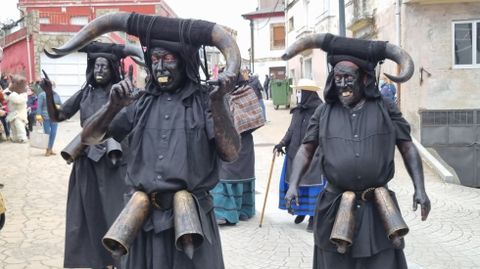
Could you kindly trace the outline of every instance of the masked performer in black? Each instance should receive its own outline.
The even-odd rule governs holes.
[[[150,74],[145,90],[134,89],[130,80],[126,79],[113,86],[109,101],[85,126],[82,136],[83,141],[89,144],[95,144],[110,136],[120,141],[128,136],[129,152],[126,181],[136,191],[110,230],[123,229],[125,225],[117,227],[115,223],[132,220],[127,215],[138,214],[139,210],[127,211],[138,197],[148,197],[145,220],[140,221],[139,231],[130,247],[121,239],[119,244],[105,244],[112,247],[124,247],[123,255],[128,250],[128,254],[122,262],[125,268],[135,269],[140,268],[224,268],[220,239],[209,192],[218,182],[217,156],[230,162],[237,158],[240,142],[225,101],[225,95],[234,88],[241,61],[239,50],[234,40],[223,27],[210,22],[197,20],[186,20],[126,13],[116,13],[102,16],[93,21],[57,51],[68,51],[78,47],[99,35],[111,31],[123,31],[138,37],[145,48],[145,58]],[[218,85],[209,92],[200,84],[198,47],[203,44],[217,46],[227,60],[225,71],[219,76]],[[196,232],[188,231],[185,237],[180,231],[184,226],[180,215],[186,218],[199,218]],[[178,196],[194,200],[193,206],[178,207]]]
[[[334,36],[330,34],[318,34],[301,39],[287,49],[284,59],[288,59],[305,49],[321,48],[328,53],[328,62],[334,67],[327,79],[324,94],[325,104],[320,106],[312,117],[306,134],[294,160],[289,188],[285,197],[288,206],[292,201],[298,201],[298,181],[310,163],[320,167],[328,182],[326,189],[319,196],[316,207],[314,227],[315,248],[313,268],[335,268],[340,269],[363,268],[373,269],[378,268],[408,268],[403,251],[404,245],[402,237],[408,232],[408,228],[401,217],[394,194],[387,186],[394,174],[394,159],[395,145],[399,149],[414,186],[413,206],[414,211],[420,203],[422,220],[426,219],[430,210],[430,202],[425,191],[422,163],[417,150],[411,140],[409,125],[395,105],[381,97],[376,83],[374,69],[377,63],[387,58],[396,62],[402,67],[398,77],[387,75],[395,82],[406,82],[413,74],[413,62],[408,54],[400,48],[386,42],[361,40]]]
[[[61,154],[69,162],[74,162],[70,177],[67,204],[64,268],[103,268],[117,263],[103,246],[101,240],[123,207],[124,195],[128,190],[124,180],[126,171],[125,161],[118,161],[119,154],[126,149],[112,138],[103,144],[92,146],[82,146],[80,142],[80,136],[76,137]],[[48,78],[42,79],[41,86],[46,94],[47,108],[50,119],[56,122],[60,122],[70,118],[80,111],[80,123],[83,127],[86,120],[104,105],[107,101],[113,84],[117,83],[122,79],[121,60],[129,55],[143,58],[143,54],[140,48],[99,42],[92,42],[79,51],[87,52],[86,84],[59,107],[55,106],[52,90],[52,85]],[[55,58],[62,57],[68,53],[53,54],[46,52],[48,56]]]

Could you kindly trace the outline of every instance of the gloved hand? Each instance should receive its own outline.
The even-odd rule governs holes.
[[[279,144],[275,145],[273,150],[274,154],[276,151],[277,155],[283,154],[281,155],[285,154],[285,152],[283,148],[286,146],[281,142]]]

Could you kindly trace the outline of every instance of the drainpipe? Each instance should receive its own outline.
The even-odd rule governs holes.
[[[346,36],[345,21],[345,5],[344,0],[339,0],[339,35],[342,36]]]
[[[30,50],[30,34],[29,27],[27,24],[26,29],[27,29],[26,32],[27,52],[28,70],[29,78],[29,82],[31,82],[33,80],[32,73],[31,55]]]
[[[285,50],[289,45],[288,40],[288,36],[290,31],[288,21],[288,4],[285,4],[284,7],[284,22],[285,28],[284,26],[285,32]],[[285,69],[286,67],[285,75],[285,77],[287,80],[290,75],[289,65],[289,61],[287,59]],[[270,77],[270,70],[268,70],[268,74]],[[294,79],[293,77],[292,79]]]
[[[251,39],[251,57],[250,62],[251,60],[251,73],[254,73],[254,24],[253,19],[250,19],[250,23]]]
[[[395,11],[396,31],[396,42],[399,47],[402,47],[401,32],[401,0],[396,0],[395,5]],[[397,86],[397,100],[399,109],[401,110],[401,84],[396,82]],[[397,64],[397,75],[401,74],[400,73],[400,68]]]

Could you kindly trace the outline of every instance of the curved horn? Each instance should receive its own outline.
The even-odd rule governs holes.
[[[136,23],[129,20],[132,13],[118,12],[103,15],[95,19],[82,28],[73,38],[59,48],[51,48],[58,55],[64,55],[76,50],[84,46],[95,38],[105,33],[115,31],[120,31],[135,35],[139,37],[145,34],[146,29],[141,28],[129,31],[128,27],[128,23]],[[213,25],[212,32],[210,37],[202,36],[198,36],[189,41],[196,44],[215,45],[222,53],[226,59],[226,70],[233,72],[238,73],[241,63],[241,58],[239,49],[234,39],[224,28],[219,25],[204,21],[198,21],[198,27],[208,27],[208,25]],[[161,25],[164,27],[152,27],[152,38],[156,38],[178,42],[180,41],[180,34],[177,30],[181,22],[187,21],[182,19],[157,16],[153,16],[136,14],[137,19],[142,19],[142,23],[153,19],[157,19],[156,25]],[[195,32],[196,28],[190,31]]]
[[[304,51],[308,49],[319,48],[323,49],[324,50],[325,45],[324,43],[326,35],[327,34],[316,34],[314,35],[310,35],[297,40],[291,45],[287,48],[285,52],[282,56],[281,58],[284,60],[288,60],[290,59],[299,53]]]
[[[61,55],[60,57],[64,55],[68,54],[81,48],[97,37],[103,34],[114,31],[118,31],[127,32],[127,27],[128,19],[131,14],[123,12],[117,13],[110,13],[96,18],[86,25],[72,38],[59,48],[52,48],[56,55]],[[48,54],[52,55],[51,53]]]
[[[47,56],[47,57],[52,58],[54,59],[63,57],[66,54],[61,54],[63,55],[48,52],[45,48],[43,51]]]
[[[215,24],[212,30],[212,44],[218,48],[224,56],[226,60],[226,64],[225,71],[231,72],[234,74],[238,74],[240,69],[241,63],[241,58],[239,49],[237,44],[233,38],[225,29],[225,28],[217,24]]]
[[[123,50],[124,56],[130,56],[135,63],[141,66],[145,67],[144,54],[143,50],[140,47],[129,44],[125,44],[125,46]]]
[[[137,56],[134,56],[130,58],[138,65],[143,67],[147,67],[145,62],[144,61],[142,57],[141,59],[136,57]]]
[[[399,47],[393,44],[387,43],[385,53],[385,57],[397,63],[400,67],[400,72],[398,76],[394,76],[389,74],[384,73],[388,78],[395,82],[402,83],[408,81],[412,76],[414,72],[414,63],[410,55],[406,51]]]
[[[282,55],[282,59],[286,60],[290,59],[299,53],[308,49],[319,48],[327,52],[335,54],[348,54],[365,59],[372,59],[373,54],[368,55],[371,47],[375,51],[383,47],[385,51],[384,57],[393,61],[399,65],[401,70],[399,76],[395,76],[388,74],[384,74],[393,81],[401,83],[407,81],[412,77],[414,70],[414,64],[409,54],[401,48],[395,45],[382,41],[373,41],[351,38],[334,36],[334,35],[326,33],[320,33],[306,36],[296,41],[287,48],[286,52]],[[354,45],[356,46],[356,50],[352,51],[350,47]],[[374,58],[374,60],[378,61],[383,59],[383,57],[379,58]]]

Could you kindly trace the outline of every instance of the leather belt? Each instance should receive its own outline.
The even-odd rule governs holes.
[[[363,201],[371,200],[371,199],[373,192],[377,187],[371,187],[361,191],[354,191],[352,190],[356,195],[358,197]],[[326,187],[325,189],[329,192],[337,194],[340,194],[349,190],[342,189],[328,182]],[[388,189],[387,185],[382,186],[386,188]]]
[[[149,198],[152,206],[156,209],[158,210],[165,211],[173,208],[173,203],[175,192],[153,192],[149,194]],[[200,191],[198,192],[191,193],[199,200],[201,200],[207,197],[210,194],[206,191]]]
[[[156,209],[164,211],[170,209],[174,206],[173,205],[174,192],[153,192],[149,194],[150,201],[152,206]]]

